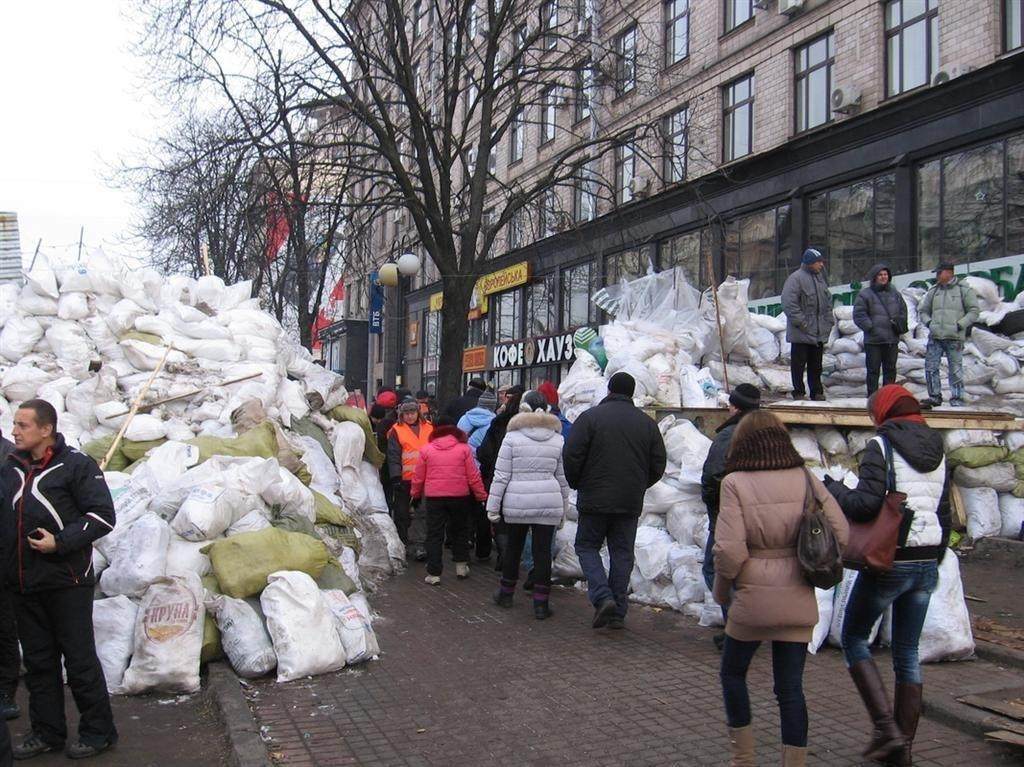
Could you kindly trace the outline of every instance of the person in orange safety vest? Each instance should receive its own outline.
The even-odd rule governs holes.
[[[411,482],[420,451],[428,442],[433,429],[431,424],[422,419],[419,404],[414,398],[406,397],[398,407],[399,421],[391,429],[388,436],[387,456],[394,495],[394,520],[402,541],[407,547],[408,554],[418,562],[426,559],[426,523],[424,512],[418,506],[412,507],[410,496]]]

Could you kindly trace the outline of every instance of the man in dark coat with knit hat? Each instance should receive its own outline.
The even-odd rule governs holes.
[[[634,563],[634,545],[645,492],[661,478],[666,466],[666,448],[657,424],[635,406],[632,399],[635,387],[635,380],[626,372],[617,372],[608,381],[608,396],[597,405],[581,414],[574,423],[563,449],[564,470],[569,486],[577,490],[578,524],[575,549],[588,584],[588,595],[595,608],[593,627],[622,628],[627,609],[627,591]],[[607,542],[611,565],[607,574],[599,553]]]
[[[708,589],[714,589],[714,569],[713,548],[715,539],[714,531],[719,509],[720,491],[721,482],[725,475],[726,460],[735,429],[744,415],[760,407],[760,391],[751,384],[741,383],[735,387],[729,396],[729,418],[718,428],[702,470],[701,485],[701,496],[709,515],[709,529],[702,569],[702,574]],[[724,640],[724,633],[714,636],[715,644],[720,648]],[[723,607],[723,615],[727,612]]]
[[[810,399],[819,401],[826,399],[821,379],[824,346],[828,339],[835,321],[832,306],[832,299],[824,269],[825,261],[823,254],[815,248],[808,248],[803,254],[800,267],[788,276],[782,291],[781,301],[787,320],[786,340],[791,343],[791,373],[794,399],[802,399],[810,389]],[[807,377],[807,388],[804,381],[805,370]]]

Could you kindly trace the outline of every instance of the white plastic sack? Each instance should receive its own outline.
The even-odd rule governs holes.
[[[312,578],[305,573],[293,571],[279,571],[268,576],[268,583],[261,596],[260,601],[278,661],[277,682],[286,682],[303,677],[326,673],[340,669],[345,666],[345,651],[335,629],[333,616],[321,592]]]
[[[257,601],[232,598],[225,595],[216,595],[206,601],[206,607],[214,617],[220,630],[222,647],[236,673],[243,678],[258,678],[272,671],[277,666],[277,657]]]
[[[844,569],[844,578],[834,589],[833,613],[828,636],[830,643],[836,647],[842,647],[842,632],[846,609],[850,594],[858,576],[858,572],[850,569]],[[878,633],[881,621],[881,615],[869,634],[869,644],[873,643]]]
[[[110,561],[110,565],[100,578],[100,589],[108,596],[126,595],[132,597],[142,596],[150,586],[164,577],[166,569],[166,560],[170,537],[170,530],[166,522],[148,511],[132,523],[122,533],[118,530],[106,537],[113,539],[111,547],[103,551]]]
[[[833,616],[833,605],[835,594],[835,587],[825,590],[815,588],[818,614],[818,621],[813,630],[812,639],[808,646],[808,652],[815,655],[828,638]]]
[[[113,598],[96,600],[93,604],[93,623],[96,651],[102,667],[108,691],[113,692],[121,686],[133,652],[135,625],[139,606],[126,596],[118,596]]]
[[[172,529],[184,539],[195,542],[211,540],[223,534],[237,519],[248,511],[245,497],[236,491],[214,485],[197,487],[191,490],[171,522]]]
[[[190,574],[182,577],[163,578],[149,588],[142,599],[136,619],[133,656],[119,692],[126,694],[137,694],[149,691],[192,693],[200,689],[200,661],[205,613],[202,584],[198,575]]]
[[[193,572],[201,577],[210,573],[211,565],[209,557],[201,551],[208,545],[209,541],[192,541],[173,536],[168,546],[165,571],[167,576],[182,576]]]
[[[362,663],[379,655],[381,650],[369,619],[350,601],[343,591],[334,589],[326,589],[321,592],[334,618],[336,631],[345,651],[347,665]]]
[[[947,551],[938,569],[938,585],[930,600],[918,647],[921,663],[959,660],[971,657],[975,648],[969,612],[964,597],[958,558],[953,551]]]
[[[976,540],[981,538],[999,535],[1002,525],[997,491],[987,487],[971,488],[961,487],[960,492],[967,519],[967,530],[970,537]]]
[[[57,315],[60,319],[76,321],[86,318],[89,314],[89,307],[87,297],[82,293],[64,293],[58,301]]]
[[[0,356],[11,362],[18,362],[31,351],[36,344],[43,337],[44,329],[35,317],[15,315],[8,318],[0,334]]]
[[[1000,494],[999,499],[999,507],[1001,518],[1000,536],[1017,540],[1024,540],[1024,499],[1008,494]]]
[[[315,500],[311,491],[296,477],[283,467],[279,467],[277,480],[265,488],[260,494],[264,501],[273,506],[279,506],[283,515],[315,522]]]
[[[245,532],[254,532],[271,526],[270,522],[265,515],[258,510],[253,510],[245,514],[229,527],[226,532],[226,536],[230,537]]]
[[[1014,463],[1007,462],[999,462],[978,468],[972,468],[965,466],[957,466],[953,474],[956,484],[962,487],[977,488],[988,487],[1000,493],[1009,493],[1015,489],[1017,481]]]
[[[124,438],[130,441],[135,441],[139,442],[160,440],[166,437],[166,428],[160,418],[149,414],[137,413],[130,422],[125,432]]]
[[[637,531],[634,553],[636,567],[644,578],[651,581],[671,576],[668,565],[668,554],[669,548],[672,544],[672,537],[664,530],[651,527],[640,527]]]

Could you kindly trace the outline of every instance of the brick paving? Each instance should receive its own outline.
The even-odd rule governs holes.
[[[470,580],[458,582],[447,571],[442,587],[424,585],[421,566],[384,584],[373,605],[384,616],[375,624],[384,654],[379,661],[334,674],[280,685],[264,679],[249,688],[250,702],[274,762],[284,765],[592,765],[723,765],[728,759],[717,667],[719,657],[710,640],[711,631],[676,613],[632,607],[625,632],[590,629],[591,609],[583,594],[571,588],[556,588],[551,596],[555,617],[542,623],[533,619],[528,596],[519,591],[513,611],[500,610],[488,601],[497,580],[489,570],[475,566]],[[843,766],[864,764],[858,753],[865,743],[869,723],[836,651],[830,649],[808,659],[805,682],[810,714],[810,764]],[[918,767],[1021,764],[1021,754],[923,718],[915,754]],[[760,651],[749,675],[761,764],[779,763],[778,715],[771,689],[770,652]],[[949,696],[971,686],[1022,683],[1019,675],[978,661],[926,666],[926,697]]]

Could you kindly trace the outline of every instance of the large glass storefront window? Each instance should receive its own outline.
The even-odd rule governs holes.
[[[468,321],[468,332],[465,346],[468,348],[488,345],[489,341],[488,326],[488,318],[485,316]]]
[[[895,253],[895,174],[886,174],[810,196],[808,202],[808,246],[823,249],[827,260],[826,266],[831,284],[838,284],[863,280],[874,263],[886,262],[896,273],[912,271],[912,259],[908,253]]]
[[[525,372],[524,386],[528,389],[535,389],[544,382],[549,381],[557,385],[559,381],[559,366],[543,366],[539,367],[527,368]]]
[[[786,204],[778,207],[740,217],[727,222],[724,228],[724,265],[726,274],[750,279],[749,298],[753,300],[779,295],[788,271],[792,229],[790,205]]]
[[[495,343],[499,343],[516,340],[522,337],[521,331],[523,314],[523,295],[521,290],[515,289],[489,297],[490,311],[493,317],[493,338]]]
[[[708,277],[708,261],[712,258],[713,248],[712,230],[708,226],[703,228],[675,236],[661,242],[659,249],[659,264],[661,271],[676,267],[682,267],[688,281],[696,288],[702,289],[711,283]]]
[[[558,319],[557,310],[556,275],[549,275],[538,279],[526,288],[526,319],[527,323],[526,336],[545,336],[557,332]]]
[[[638,248],[620,253],[605,258],[605,285],[615,285],[624,280],[630,281],[646,275],[648,270],[648,259]]]
[[[1024,253],[1024,133],[1009,138],[945,156],[923,164],[918,168],[917,187],[917,218],[919,269],[934,268],[942,259],[965,263]]]
[[[585,263],[562,270],[562,330],[568,330],[591,324],[594,320],[595,308],[591,301],[594,283],[593,276],[593,264]]]

